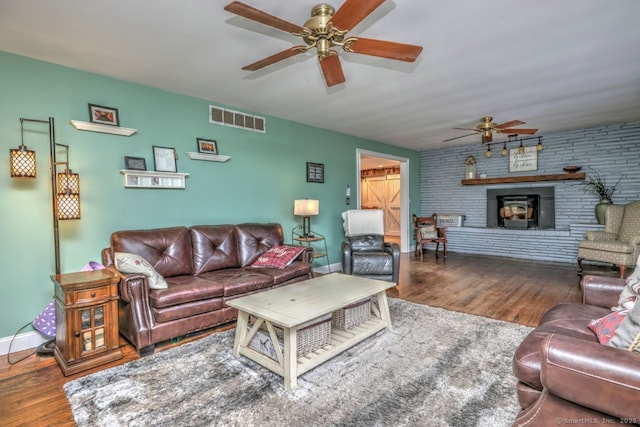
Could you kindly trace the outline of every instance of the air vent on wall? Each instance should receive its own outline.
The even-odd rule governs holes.
[[[244,129],[257,132],[266,133],[266,121],[264,117],[256,116],[247,114],[237,111],[226,109],[218,106],[210,105],[209,116],[209,121],[212,123]]]

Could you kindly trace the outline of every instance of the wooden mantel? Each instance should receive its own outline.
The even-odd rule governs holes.
[[[587,175],[583,172],[579,173],[573,173],[551,174],[542,175],[520,176],[515,176],[494,178],[464,179],[461,182],[462,185],[484,185],[493,184],[512,183],[533,182],[550,181],[573,180],[584,180]]]

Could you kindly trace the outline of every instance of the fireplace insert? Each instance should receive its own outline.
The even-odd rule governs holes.
[[[499,227],[517,229],[555,229],[555,187],[548,187],[513,187],[487,190],[487,227]]]

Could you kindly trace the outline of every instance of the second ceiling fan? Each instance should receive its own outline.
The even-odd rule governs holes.
[[[480,123],[474,128],[452,128],[455,129],[475,131],[472,133],[444,140],[443,142],[446,142],[473,135],[480,133],[482,134],[482,143],[488,143],[493,141],[493,133],[503,133],[512,135],[525,134],[532,134],[536,133],[538,129],[528,128],[512,128],[512,126],[518,126],[526,123],[519,120],[514,120],[500,124],[493,123],[493,117],[489,116],[486,116],[482,118]]]
[[[246,66],[241,69],[255,71],[280,61],[315,48],[326,84],[330,87],[344,82],[345,79],[338,53],[331,48],[338,47],[347,52],[362,54],[408,62],[413,62],[419,55],[423,48],[419,46],[388,41],[371,39],[360,37],[346,37],[347,33],[385,1],[383,0],[346,0],[337,11],[331,6],[327,4],[319,4],[312,9],[310,18],[301,26],[289,22],[240,2],[234,0],[223,9],[243,17],[301,37],[305,44],[292,47]]]

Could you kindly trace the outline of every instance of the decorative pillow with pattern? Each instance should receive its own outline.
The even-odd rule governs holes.
[[[629,311],[615,331],[615,336],[611,338],[608,345],[618,348],[625,349],[631,351],[640,352],[640,303],[636,303],[633,308]]]
[[[588,326],[596,335],[600,344],[608,344],[610,340],[614,337],[617,329],[624,319],[627,312],[626,310],[622,311],[613,311],[602,317],[591,321]]]
[[[150,263],[140,256],[130,253],[116,252],[114,255],[116,268],[123,273],[140,273],[146,275],[148,278],[148,284],[150,289],[167,289],[168,287],[167,283],[163,277],[156,271]]]
[[[621,305],[626,301],[633,296],[640,296],[640,258],[639,256],[635,269],[631,275],[625,280],[625,286],[620,294],[617,306],[612,308],[614,310],[621,310],[626,309]]]
[[[293,246],[279,245],[271,248],[265,252],[253,262],[252,267],[254,267],[284,269],[292,263],[306,248],[302,246]]]

